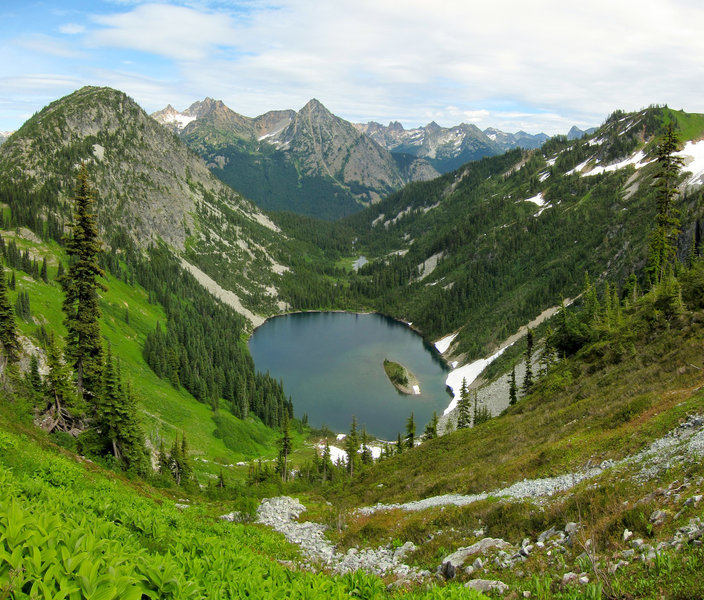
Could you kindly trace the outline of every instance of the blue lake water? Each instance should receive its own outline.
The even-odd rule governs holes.
[[[392,441],[399,431],[404,434],[406,421],[410,413],[414,413],[417,434],[421,433],[435,410],[440,415],[451,399],[446,390],[447,369],[437,352],[416,333],[403,324],[377,314],[330,313],[301,313],[272,318],[256,329],[248,344],[257,369],[283,381],[286,394],[292,397],[296,418],[307,412],[311,426],[319,427],[325,424],[334,431],[347,432],[353,416],[373,435]],[[420,383],[421,395],[401,395],[390,382],[383,369],[384,358],[403,364],[415,374]]]

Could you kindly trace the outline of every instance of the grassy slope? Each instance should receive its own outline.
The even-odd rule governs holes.
[[[690,412],[704,411],[704,373],[701,368],[701,345],[704,338],[704,313],[693,313],[684,318],[681,328],[657,330],[647,338],[641,338],[620,362],[612,363],[598,355],[604,348],[595,348],[592,354],[565,361],[539,382],[534,393],[498,417],[479,427],[460,431],[429,442],[388,462],[381,462],[362,476],[349,491],[359,502],[402,501],[450,492],[473,493],[495,489],[525,478],[544,477],[566,473],[608,459],[617,459],[636,452],[654,439],[665,434]]]
[[[166,323],[165,314],[161,306],[149,303],[146,291],[137,285],[132,286],[107,274],[105,280],[108,290],[101,298],[102,333],[113,349],[114,354],[121,360],[123,373],[131,384],[142,407],[145,430],[150,440],[158,446],[159,440],[164,439],[167,448],[176,435],[186,434],[192,452],[210,461],[227,464],[258,456],[272,457],[275,453],[274,444],[277,434],[255,419],[239,420],[226,411],[220,413],[221,423],[220,432],[216,435],[216,427],[210,407],[197,401],[182,388],[178,390],[156,376],[142,358],[142,349],[147,332],[154,330],[157,322]],[[12,232],[1,232],[6,240],[14,238],[21,251],[28,249],[33,257],[48,257],[50,284],[37,281],[20,271],[16,272],[18,290],[9,294],[13,303],[19,290],[29,291],[32,314],[38,323],[17,321],[20,331],[32,338],[41,324],[63,338],[65,334],[61,304],[63,296],[59,286],[54,280],[59,258],[66,262],[62,249],[56,244],[39,244],[17,236]],[[223,442],[222,435],[230,438],[227,445]],[[129,311],[129,324],[125,312]]]
[[[0,404],[0,598],[98,598],[108,600],[229,598],[339,600],[352,597],[373,600],[391,597],[383,580],[360,573],[338,576],[288,568],[288,561],[299,557],[296,549],[284,541],[282,537],[261,526],[228,523],[218,519],[223,507],[197,499],[189,501],[163,492],[138,481],[131,481],[53,446],[44,433],[30,425],[25,428],[12,413],[12,404]],[[400,594],[407,600],[423,598],[480,600],[485,597],[456,585]]]
[[[700,310],[650,324],[639,319],[617,337],[587,347],[575,357],[563,361],[538,383],[534,392],[500,416],[476,428],[462,430],[431,441],[362,472],[358,478],[328,490],[332,506],[327,512],[380,502],[399,502],[447,493],[475,493],[499,489],[525,479],[560,475],[633,455],[672,430],[691,415],[704,413],[704,378],[701,349],[704,338],[704,311]],[[628,545],[621,538],[626,527],[655,547],[693,519],[704,515],[701,505],[684,502],[704,490],[704,465],[699,460],[675,464],[644,481],[631,479],[640,467],[632,465],[605,471],[598,479],[582,483],[548,501],[503,501],[491,497],[464,507],[450,506],[416,512],[393,510],[362,516],[350,512],[345,526],[332,534],[341,547],[411,541],[420,546],[410,559],[415,565],[433,570],[451,552],[486,537],[500,537],[518,546],[525,537],[535,540],[540,532],[575,521],[585,530],[580,542],[563,554],[536,553],[519,569],[502,569],[489,562],[480,577],[503,580],[515,590],[528,590],[542,598],[603,597],[587,595],[588,589],[570,591],[560,584],[563,573],[587,571],[594,582],[596,573],[579,557],[588,538],[598,555],[596,560],[617,562]],[[599,579],[617,598],[704,598],[704,584],[698,574],[704,566],[703,548],[685,544],[679,551],[658,550],[658,560],[638,563]],[[648,518],[657,509],[667,513],[664,525],[654,525]]]

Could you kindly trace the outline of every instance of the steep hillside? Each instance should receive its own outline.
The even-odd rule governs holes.
[[[254,118],[245,117],[234,112],[220,102],[208,99],[195,103],[181,114],[168,107],[151,116],[177,134],[194,150],[206,159],[209,166],[218,177],[256,202],[263,208],[271,210],[285,210],[330,219],[357,212],[365,205],[375,202],[410,181],[429,179],[438,174],[426,161],[411,159],[408,164],[399,165],[389,152],[355,130],[352,124],[332,114],[318,100],[312,100],[299,111],[272,111]]]
[[[556,325],[556,339],[566,334],[582,336],[581,347],[552,363],[527,395],[500,415],[483,423],[406,449],[366,469],[350,482],[328,487],[326,498],[336,506],[348,506],[347,520],[333,537],[343,548],[377,544],[396,539],[414,543],[410,563],[420,568],[436,569],[447,579],[500,581],[519,598],[523,589],[542,598],[701,598],[704,588],[698,573],[704,563],[700,540],[704,537],[702,494],[704,490],[704,402],[701,360],[704,261],[695,257],[690,268],[682,266],[678,284],[661,284],[642,296],[636,292],[621,300],[611,301],[607,292],[580,311],[568,310]],[[577,320],[589,327],[578,334]]]
[[[653,143],[671,119],[681,131],[685,161],[679,205],[683,227],[679,251],[688,253],[701,214],[701,136],[704,131],[704,117],[653,107],[635,114],[616,113],[592,136],[571,142],[555,137],[536,151],[515,151],[473,163],[433,181],[411,185],[344,223],[357,237],[356,250],[372,260],[351,279],[350,289],[384,312],[414,323],[431,340],[453,332],[458,334],[447,355],[468,357],[487,356],[492,348],[545,309],[579,293],[586,270],[597,280],[606,275],[619,282],[643,265],[655,209],[651,180],[654,166]]]
[[[55,229],[68,220],[66,200],[71,194],[75,179],[75,167],[82,161],[87,162],[91,182],[96,191],[99,220],[106,242],[114,248],[113,241],[125,236],[140,248],[162,242],[192,265],[193,272],[203,271],[231,293],[231,302],[253,322],[262,321],[257,315],[277,311],[275,292],[279,272],[285,268],[274,261],[270,255],[283,239],[275,226],[252,204],[212,175],[203,161],[180,140],[159,125],[128,97],[113,89],[87,87],[53,103],[30,119],[0,151],[0,172],[4,174],[3,187],[10,197],[28,193],[40,199],[26,218],[45,222]]]

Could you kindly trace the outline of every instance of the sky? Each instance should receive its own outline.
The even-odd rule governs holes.
[[[124,91],[150,113],[172,104],[178,111],[207,96],[218,99],[238,113],[253,117],[272,109],[300,109],[310,98],[316,98],[335,114],[355,123],[400,121],[407,129],[434,121],[445,127],[470,122],[483,129],[490,126],[510,132],[565,134],[573,124],[583,129],[600,124],[614,109],[637,110],[656,103],[691,112],[704,112],[704,2],[697,0],[399,0],[164,0],[157,2],[133,0],[0,0],[0,131],[12,131],[47,104],[85,85],[109,86]]]

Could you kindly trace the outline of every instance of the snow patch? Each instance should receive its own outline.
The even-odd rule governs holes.
[[[546,170],[540,174],[539,181],[542,182],[543,182],[550,177],[550,173],[551,174],[549,170]]]
[[[602,173],[615,171],[626,167],[633,164],[636,169],[639,169],[649,163],[649,161],[644,162],[645,154],[641,149],[640,151],[628,158],[620,162],[606,166],[597,166],[587,173],[585,174],[590,176],[600,174]]]
[[[577,173],[581,173],[581,172],[587,165],[587,164],[593,159],[589,158],[588,159],[578,165],[572,169],[566,172],[565,175],[569,175]]]
[[[191,122],[196,120],[196,117],[183,114],[183,113],[174,112],[172,113],[166,114],[161,117],[163,123],[174,123],[180,129],[184,128]]]
[[[440,339],[434,344],[439,353],[444,354],[449,348],[451,344],[457,336],[457,333],[454,333]]]
[[[525,201],[527,202],[531,202],[535,204],[540,207],[544,207],[548,204],[544,197],[542,191],[535,196],[531,198],[526,199]]]
[[[336,463],[340,461],[346,464],[347,460],[347,452],[343,449],[329,444],[331,462]],[[374,460],[379,459],[382,453],[382,447],[377,445],[367,445],[371,453]],[[321,442],[316,446],[322,457],[322,454],[325,448],[325,444]],[[359,452],[362,452],[362,445],[360,445]],[[344,434],[340,434],[344,436]]]
[[[460,392],[463,380],[466,380],[467,386],[471,385],[486,367],[503,353],[508,346],[506,346],[487,358],[481,359],[455,369],[450,372],[446,380],[446,385],[452,390],[454,395],[453,399],[442,414],[446,415],[456,408],[460,398]]]
[[[497,135],[492,133],[493,134],[488,134],[487,137],[493,141],[496,141],[497,137]]]
[[[413,385],[412,387],[414,396],[415,395],[420,395],[421,393],[419,385]]]
[[[704,184],[704,140],[697,142],[688,141],[682,151],[675,154],[681,157],[685,160],[683,170],[692,172],[693,175],[686,181],[686,185],[700,185]]]

